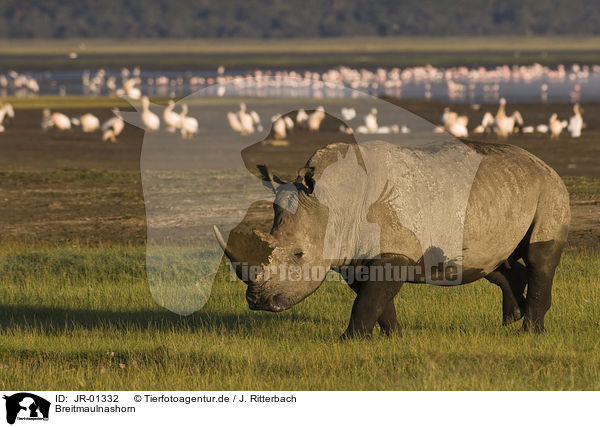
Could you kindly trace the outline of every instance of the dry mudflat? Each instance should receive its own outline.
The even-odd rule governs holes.
[[[144,132],[128,125],[116,144],[102,142],[99,133],[85,134],[77,129],[66,132],[52,131],[42,132],[40,128],[41,109],[19,108],[13,122],[8,123],[6,132],[0,134],[0,241],[59,242],[143,244],[146,238],[144,201],[140,176],[140,157]],[[506,141],[528,150],[552,166],[565,180],[571,193],[572,219],[569,247],[600,249],[600,104],[583,104],[586,125],[582,138],[575,140],[565,134],[553,142],[546,134],[513,135]],[[552,112],[558,112],[560,117],[567,118],[572,107],[568,104],[517,104],[508,110],[519,109],[527,124],[545,123]],[[434,123],[438,121],[444,105],[434,102],[391,100],[402,107]],[[290,147],[268,147],[260,155],[294,159],[286,167],[291,170],[302,164],[311,148],[305,145],[296,153],[293,142]],[[495,111],[495,106],[482,105],[479,110],[459,104],[450,107],[470,117],[471,129],[481,118],[484,111]],[[112,115],[109,108],[61,109],[71,117],[90,112],[106,120]],[[312,137],[316,147],[325,141],[340,139],[339,133],[327,128],[318,138]],[[232,105],[225,105],[212,110],[211,120],[224,121],[226,112]],[[474,139],[495,142],[495,135],[473,135]],[[257,142],[251,135],[241,142],[240,147],[249,146]],[[198,138],[180,142],[188,147],[202,142]],[[303,139],[302,132],[297,132],[290,139]],[[219,185],[212,184],[213,191],[220,191]]]

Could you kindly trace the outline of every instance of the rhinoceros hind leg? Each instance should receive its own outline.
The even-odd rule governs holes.
[[[530,244],[525,257],[525,261],[527,269],[528,282],[525,315],[523,325],[524,330],[536,332],[545,332],[544,317],[551,304],[551,294],[552,286],[555,270],[560,260],[561,252],[566,243],[559,241],[549,241],[547,242],[538,242]]]
[[[503,325],[507,325],[516,321],[522,318],[525,312],[525,303],[524,292],[527,282],[527,272],[525,266],[513,260],[508,267],[503,265],[493,272],[486,276],[486,279],[500,287],[502,291],[503,299],[502,305],[503,311]]]

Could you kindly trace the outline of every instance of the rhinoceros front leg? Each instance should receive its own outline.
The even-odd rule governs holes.
[[[358,337],[370,337],[376,322],[379,322],[383,332],[389,335],[395,333],[400,333],[401,329],[397,321],[396,316],[393,299],[402,286],[401,282],[390,283],[384,282],[366,282],[361,285],[353,305],[350,321],[347,329],[341,338],[344,339]]]
[[[350,285],[357,295],[353,305],[350,321],[347,329],[341,338],[344,339],[356,337],[367,337],[371,336],[375,324],[379,323],[383,333],[387,335],[401,334],[401,328],[397,320],[394,302],[394,298],[402,286],[402,282],[391,280],[385,277],[373,277],[368,280]],[[385,258],[373,262],[369,267],[384,266],[387,262],[396,265],[396,259],[392,260]],[[375,270],[369,269],[369,273]]]
[[[378,318],[377,321],[383,333],[388,336],[395,335],[401,335],[401,328],[397,318],[393,295],[385,306],[381,314]],[[369,285],[365,283],[354,283],[348,285],[358,294],[360,293],[362,287]],[[342,338],[348,338],[356,333],[352,331],[350,336],[347,336],[348,331],[351,329],[350,326]],[[352,322],[353,330],[357,328]],[[357,304],[355,300],[355,305]]]

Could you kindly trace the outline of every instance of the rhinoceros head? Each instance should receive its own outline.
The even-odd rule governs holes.
[[[315,291],[323,280],[330,267],[330,261],[323,260],[323,246],[328,217],[328,208],[320,202],[312,193],[314,188],[309,169],[303,170],[295,182],[283,183],[271,175],[266,168],[262,168],[265,184],[271,187],[276,195],[273,205],[274,219],[270,233],[254,229],[240,240],[230,235],[227,245],[219,232],[215,229],[219,241],[235,269],[238,277],[248,285],[246,296],[249,307],[256,310],[281,311],[289,308],[302,300]]]

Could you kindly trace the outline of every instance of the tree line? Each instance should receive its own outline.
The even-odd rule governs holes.
[[[442,36],[449,35],[505,35],[600,34],[600,1],[593,0],[372,0],[115,0],[1,0],[0,5],[0,38],[31,38],[110,37],[125,38],[242,37],[267,38],[414,35]]]

